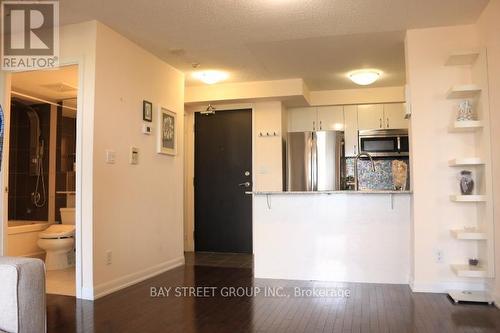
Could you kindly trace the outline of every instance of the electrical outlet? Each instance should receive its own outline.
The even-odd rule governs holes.
[[[108,250],[107,252],[106,250],[106,265],[111,265],[112,263],[112,251]]]
[[[442,250],[439,249],[434,251],[434,259],[436,263],[440,264],[444,263],[444,254]]]

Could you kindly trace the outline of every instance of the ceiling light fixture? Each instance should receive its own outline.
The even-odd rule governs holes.
[[[207,84],[214,84],[227,79],[229,77],[228,73],[220,71],[212,70],[209,70],[205,71],[201,71],[195,72],[191,75],[195,78]]]
[[[357,70],[349,73],[348,76],[353,82],[359,85],[368,85],[372,84],[380,78],[381,74],[381,72],[377,70],[369,69],[368,70],[364,69],[362,70]]]

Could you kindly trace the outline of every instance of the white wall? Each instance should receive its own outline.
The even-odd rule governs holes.
[[[253,129],[254,150],[253,169],[254,178],[253,191],[279,191],[283,190],[283,163],[282,159],[283,153],[283,135],[286,130],[283,126],[282,120],[284,111],[281,101],[274,101],[270,102],[264,102],[254,103],[253,108],[254,125]],[[277,136],[265,136],[266,134],[276,132]],[[264,136],[260,136],[261,132]]]
[[[100,23],[97,28],[94,130],[94,202],[94,288],[97,297],[183,263],[183,170],[184,78],[183,74]],[[156,113],[159,105],[177,113],[177,136],[178,152],[176,157],[156,154],[156,135],[158,128]],[[141,133],[143,99],[152,102],[154,110],[153,135],[145,135]],[[130,146],[138,147],[140,152],[139,165],[129,165]],[[105,152],[108,148],[116,152],[116,164],[105,164]],[[106,251],[112,251],[112,265],[106,265]]]
[[[500,0],[490,0],[490,2],[482,14],[477,24],[477,31],[481,44],[487,48],[488,58],[488,75],[489,81],[490,103],[491,136],[492,148],[492,161],[494,200],[495,239],[496,239],[495,259],[496,277],[494,285],[494,292],[497,305],[500,304],[500,152],[498,148],[498,142],[500,142],[500,37]]]
[[[407,78],[411,91],[411,104],[412,108],[411,131],[413,186],[412,226],[413,230],[413,289],[417,291],[433,291],[442,292],[447,289],[460,288],[479,289],[484,288],[483,281],[460,279],[450,270],[450,264],[465,264],[469,257],[478,256],[478,247],[476,242],[457,241],[450,236],[450,229],[458,229],[467,226],[475,226],[478,221],[476,204],[453,203],[449,199],[449,195],[459,192],[457,175],[460,170],[448,167],[448,160],[458,157],[476,156],[476,137],[472,134],[450,134],[447,129],[456,116],[458,101],[446,99],[446,94],[451,85],[468,83],[472,80],[470,68],[462,68],[443,66],[450,52],[478,48],[474,25],[463,26],[413,30],[407,32],[406,46],[407,50]],[[444,258],[442,263],[435,262],[436,251],[442,251]]]

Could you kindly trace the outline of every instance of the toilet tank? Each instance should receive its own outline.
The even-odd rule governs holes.
[[[75,208],[60,208],[61,219],[61,223],[63,224],[70,225],[75,225]]]

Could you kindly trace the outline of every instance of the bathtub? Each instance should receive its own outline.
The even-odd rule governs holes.
[[[37,246],[38,233],[44,230],[50,226],[50,223],[43,221],[21,221],[18,220],[14,221],[8,221],[7,255],[12,256],[18,256],[44,258],[44,251]]]

